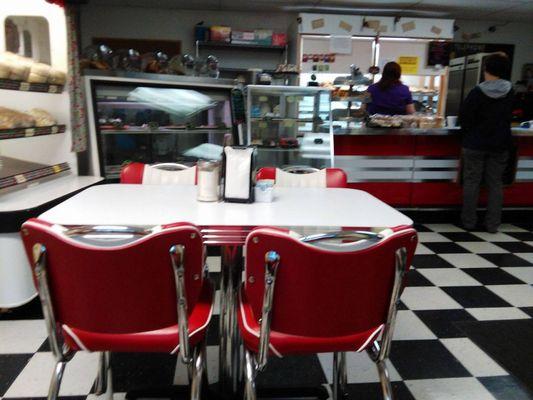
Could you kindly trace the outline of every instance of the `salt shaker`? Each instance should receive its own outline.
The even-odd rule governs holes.
[[[221,165],[219,161],[211,160],[199,160],[197,164],[197,201],[213,202],[219,200],[219,189]]]

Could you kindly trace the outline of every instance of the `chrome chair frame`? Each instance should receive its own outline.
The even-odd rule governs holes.
[[[271,315],[276,274],[280,261],[280,255],[274,251],[270,251],[265,254],[265,289],[263,302],[258,356],[254,356],[249,350],[245,350],[244,369],[244,400],[257,400],[255,380],[258,373],[264,369],[268,360],[269,341],[271,326]],[[402,284],[406,273],[407,253],[405,248],[399,248],[395,254],[395,270],[393,287],[386,320],[380,344],[377,339],[367,351],[370,358],[376,365],[382,389],[384,400],[393,400],[393,393],[388,370],[386,362],[389,356],[399,301],[402,289]],[[347,398],[347,377],[346,352],[335,352],[333,359],[333,373],[332,400],[343,400]],[[371,232],[361,231],[340,231],[303,237],[299,240],[309,243],[322,240],[356,238],[361,238],[376,241],[383,239],[382,235]]]
[[[189,167],[183,164],[167,162],[168,163],[162,163],[150,165],[153,168],[169,171],[179,171],[184,170],[189,168]]]
[[[308,166],[304,166],[294,165],[296,166],[291,166],[281,169],[285,172],[296,174],[306,174],[311,173],[318,172],[321,170],[320,169]]]
[[[200,400],[203,380],[207,381],[206,354],[206,345],[205,340],[191,352],[188,330],[187,305],[185,286],[185,268],[184,264],[185,250],[184,245],[174,245],[169,249],[171,263],[176,283],[178,331],[180,347],[180,355],[183,363],[187,364],[190,383],[190,400]],[[42,308],[50,345],[56,363],[49,388],[48,400],[57,400],[59,393],[60,387],[66,365],[75,354],[64,341],[62,334],[57,328],[47,276],[46,261],[46,248],[43,244],[37,243],[33,247],[33,267],[37,282],[37,288]],[[93,233],[102,234],[128,234],[143,236],[152,232],[153,228],[110,226],[84,226],[72,226],[63,232],[68,236],[84,235]],[[105,394],[107,399],[113,400],[112,379],[112,371],[110,363],[110,351],[99,352],[98,370],[95,385],[95,394],[99,396]]]

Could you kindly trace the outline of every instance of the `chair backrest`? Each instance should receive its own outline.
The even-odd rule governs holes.
[[[78,227],[70,229],[35,219],[30,219],[22,225],[22,240],[36,280],[34,268],[34,253],[40,244],[45,247],[45,267],[52,305],[57,324],[93,332],[106,333],[130,333],[155,330],[177,324],[177,290],[169,250],[174,245],[184,245],[185,285],[189,314],[198,300],[203,281],[204,248],[200,231],[197,227],[186,223],[159,227],[125,244],[123,238],[131,234],[108,235],[106,239],[82,239],[72,237],[74,232],[94,231],[94,228]],[[109,246],[112,242],[111,235],[119,244]],[[105,231],[111,227],[101,227]],[[92,237],[98,236],[95,232]]]
[[[135,162],[126,165],[121,169],[120,179],[121,183],[132,184],[137,184],[186,185],[194,185],[196,182],[196,166],[190,167],[181,164],[171,163],[166,163],[151,165]]]
[[[396,251],[405,247],[407,254],[406,270],[408,269],[417,244],[417,234],[414,229],[406,227],[388,231],[389,235],[376,242],[368,242],[363,246],[355,242],[353,246],[342,244],[339,251],[335,251],[304,242],[300,238],[278,229],[266,228],[257,229],[251,232],[246,241],[245,285],[244,290],[257,321],[261,318],[264,292],[265,256],[271,250],[279,254],[280,260],[276,275],[272,311],[271,330],[284,334],[308,337],[332,337],[347,336],[378,329],[386,322],[396,271]]]
[[[270,167],[259,168],[256,177],[257,180],[263,179],[274,180],[276,185],[282,187],[319,187],[342,188],[347,188],[347,178],[346,174],[342,169],[336,168],[326,168],[315,172],[305,173],[296,173],[282,170],[278,168]]]

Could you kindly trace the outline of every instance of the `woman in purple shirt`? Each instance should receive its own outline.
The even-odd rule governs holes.
[[[380,81],[369,86],[367,91],[371,94],[371,99],[366,108],[369,114],[402,115],[415,113],[413,101],[409,88],[400,82],[401,72],[401,66],[395,62],[390,62],[385,65]]]

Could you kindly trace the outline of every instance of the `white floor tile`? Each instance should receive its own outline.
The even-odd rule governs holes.
[[[526,260],[531,263],[533,263],[533,253],[516,253],[514,254]],[[533,247],[533,244],[529,244],[532,245]]]
[[[35,353],[24,369],[13,383],[6,393],[4,397],[46,397],[50,381],[55,365],[55,360],[53,354],[49,352]],[[67,364],[60,390],[60,396],[88,395],[96,377],[98,361],[98,353],[78,352],[71,361]]]
[[[397,315],[393,338],[393,340],[427,340],[436,339],[436,337],[430,329],[410,310],[400,310]]]
[[[445,379],[430,379],[405,381],[405,383],[413,395],[418,400],[496,400],[491,394],[476,378],[447,378]]]
[[[217,256],[209,256],[206,258],[206,262],[208,266],[209,272],[213,273],[217,273],[221,271],[221,257]]]
[[[519,279],[528,284],[533,284],[533,267],[504,267],[503,270]]]
[[[47,338],[45,321],[41,320],[8,320],[4,321],[0,321],[0,354],[29,353],[35,353]]]
[[[525,241],[527,242],[523,242],[531,246],[533,246],[533,241]]]
[[[527,314],[518,308],[512,307],[494,307],[492,308],[467,308],[466,311],[479,321],[499,320],[518,319],[526,319],[530,318]]]
[[[424,224],[426,227],[434,231],[439,232],[464,232],[464,229],[461,228],[455,225],[449,224]]]
[[[127,393],[123,392],[125,393],[113,393],[113,400],[124,400],[126,399],[126,395]],[[87,396],[86,400],[103,400],[103,396],[97,396],[94,394],[89,394],[91,395]]]
[[[218,364],[219,362],[219,346],[207,346],[206,350],[208,382],[211,384],[218,382],[219,378]]]
[[[402,302],[411,310],[428,310],[451,309],[459,309],[463,307],[441,289],[437,287],[407,287],[404,291],[401,297]]]
[[[379,382],[378,372],[374,362],[370,360],[366,352],[357,353],[353,352],[350,352],[346,354],[347,360],[347,368],[348,382],[349,384],[362,383],[372,383]],[[322,353],[318,355],[322,367],[329,383],[332,383],[332,377],[333,353]],[[390,361],[387,361],[387,364],[391,381],[400,381],[401,377]]]
[[[492,243],[488,242],[457,242],[457,244],[473,253],[480,254],[506,253],[508,253],[508,251]]]
[[[428,269],[421,269],[418,271],[432,283],[437,286],[441,287],[452,286],[481,286],[481,283],[476,280],[466,273],[460,269],[448,268],[432,268]]]
[[[220,313],[220,300],[221,292],[220,290],[216,290],[215,292],[215,296],[213,310],[213,315],[219,315]]]
[[[422,244],[420,242],[417,246],[415,253],[415,254],[420,255],[435,254],[434,252]]]
[[[174,378],[174,382],[173,380],[174,385],[188,385],[189,383],[187,367],[181,360],[181,357],[178,356],[176,360],[176,364]]]
[[[504,233],[500,232],[496,233],[480,232],[472,232],[472,234],[484,240],[491,242],[503,242],[518,241],[518,239],[516,239]]]
[[[515,225],[509,224],[501,224],[499,228],[499,231],[504,232],[528,232],[527,230],[519,227]]]
[[[487,285],[486,287],[512,305],[516,307],[533,307],[533,287],[529,285]]]
[[[474,377],[496,376],[507,375],[509,374],[468,338],[451,338],[449,339],[441,339],[441,341],[444,345],[463,365]]]
[[[497,266],[484,258],[478,255],[474,254],[439,254],[439,256],[458,268],[496,268]]]
[[[419,242],[422,243],[427,242],[425,243],[434,242],[450,242],[452,241],[439,233],[433,232],[419,232],[418,234]]]

